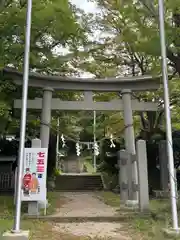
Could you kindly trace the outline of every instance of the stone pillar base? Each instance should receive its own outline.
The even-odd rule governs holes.
[[[170,195],[170,191],[157,190],[153,190],[153,193],[156,198],[169,199]]]
[[[29,238],[29,231],[21,231],[17,233],[16,232],[8,231],[10,232],[5,232],[2,236],[2,240],[12,240],[10,239],[15,240],[28,240]]]
[[[125,206],[130,208],[137,209],[139,207],[138,200],[128,200],[125,202]]]
[[[170,237],[175,237],[180,236],[180,228],[176,229],[178,230],[171,228],[167,229],[162,229],[163,233],[167,236]]]

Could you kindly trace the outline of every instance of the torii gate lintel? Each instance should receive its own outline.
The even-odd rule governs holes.
[[[57,90],[70,91],[68,90],[77,91],[88,91],[111,92],[119,92],[124,89],[130,89],[133,91],[147,91],[159,89],[161,76],[152,76],[148,75],[148,76],[142,75],[144,76],[122,77],[115,77],[99,79],[89,78],[82,78],[70,77],[54,75],[48,75],[31,72],[29,75],[29,86],[42,88],[49,87],[54,88],[52,89]],[[3,75],[7,78],[13,80],[17,85],[22,85],[23,73],[11,68],[4,68],[3,71]]]

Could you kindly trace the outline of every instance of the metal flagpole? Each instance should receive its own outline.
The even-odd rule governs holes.
[[[164,97],[165,112],[166,124],[166,131],[167,145],[168,155],[169,171],[171,198],[172,215],[173,225],[173,229],[179,232],[178,225],[177,207],[176,198],[176,179],[174,171],[174,163],[173,152],[172,137],[171,120],[171,116],[169,99],[168,80],[167,62],[166,47],[165,36],[164,15],[164,0],[158,0],[159,4],[159,20],[160,36],[161,46],[162,66],[163,79]]]
[[[26,23],[25,45],[24,54],[24,63],[23,78],[22,99],[21,121],[20,130],[20,139],[19,148],[18,163],[17,184],[17,188],[16,207],[15,216],[14,227],[12,231],[13,232],[15,233],[20,232],[20,228],[21,210],[21,190],[22,174],[23,170],[24,150],[25,142],[26,126],[26,122],[27,104],[28,90],[29,70],[29,56],[30,48],[31,28],[31,20],[32,4],[32,0],[28,0],[27,8]]]
[[[92,112],[94,113],[94,119],[93,128],[94,142],[94,146],[95,146],[96,138],[96,111]],[[96,173],[96,156],[95,147],[94,148],[94,153],[93,158],[94,170]]]

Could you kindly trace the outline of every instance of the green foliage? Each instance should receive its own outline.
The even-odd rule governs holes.
[[[119,142],[115,142],[115,148],[110,148],[110,141],[107,139],[105,139],[102,144],[101,149],[101,161],[99,166],[98,169],[103,172],[107,172],[111,174],[110,175],[116,174],[116,176],[118,172],[117,163],[117,151],[123,146],[120,146]]]
[[[51,1],[46,0],[46,1],[33,1],[31,40],[31,47],[30,64],[31,68],[35,68],[41,71],[51,69],[55,70],[58,67],[56,71],[64,64],[63,59],[58,56],[54,56],[55,47],[68,46],[73,44],[74,46],[79,44],[83,36],[83,30],[76,21],[76,17],[73,12],[67,0],[60,1],[58,0]],[[12,0],[1,12],[0,24],[1,40],[1,58],[2,67],[8,64],[11,64],[21,69],[22,68],[24,48],[24,29],[26,13],[26,1],[22,5],[22,1],[16,1]],[[6,50],[6,55],[2,53]]]
[[[54,175],[55,177],[61,175],[61,170],[55,168],[54,171],[53,177]]]
[[[44,1],[33,1],[32,12],[31,42],[30,57],[30,69],[37,72],[52,73],[68,74],[74,70],[69,66],[70,60],[73,61],[77,49],[86,39],[84,28],[79,24],[77,10],[66,0],[56,0],[52,1],[46,0]],[[0,42],[0,69],[1,69],[7,66],[14,67],[22,71],[23,63],[25,37],[25,29],[27,1],[17,0],[10,0],[1,5],[0,12],[0,33],[1,37]],[[21,117],[16,110],[16,117],[12,111],[13,105],[13,99],[21,97],[21,88],[17,87],[11,82],[1,76],[0,81],[0,120],[1,124],[0,131],[4,135],[8,130],[13,132],[19,125],[19,121],[15,119]],[[37,113],[35,113],[28,117],[29,130],[31,129],[39,127],[39,119],[35,120]],[[29,98],[40,97],[42,96],[42,90],[31,88],[29,90]],[[71,49],[71,52],[65,56],[61,50],[64,48]],[[61,92],[59,96],[63,95]]]
[[[97,77],[122,76],[128,75],[132,76],[148,74],[155,75],[161,74],[160,49],[160,41],[158,20],[157,13],[157,0],[154,5],[149,1],[134,1],[130,0],[124,1],[112,1],[92,0],[99,6],[99,12],[95,15],[89,14],[88,23],[91,30],[90,34],[94,35],[95,31],[100,31],[96,38],[85,46],[84,57],[81,52],[80,55],[83,60],[79,62],[79,67],[93,74]],[[180,128],[177,120],[178,116],[179,102],[179,75],[180,71],[179,44],[179,31],[180,25],[179,2],[166,1],[166,33],[167,45],[168,67],[170,78],[170,104],[172,108],[172,119],[173,127]],[[140,131],[144,139],[148,140],[152,138],[155,133],[161,134],[164,130],[164,114],[163,89],[161,88],[155,92],[136,93],[132,96],[140,101],[157,101],[159,104],[159,110],[156,112],[135,113],[135,130],[138,135]],[[101,126],[105,123],[111,126],[111,132],[121,134],[118,130],[122,128],[123,123],[121,114],[117,114],[115,124],[111,112],[108,121],[101,121]],[[112,97],[111,94],[106,94],[102,98]]]
[[[128,226],[127,230],[125,231],[132,235],[134,240],[135,239],[140,239],[138,238],[149,240],[179,239],[179,237],[177,236],[167,236],[163,233],[162,229],[165,227],[169,229],[172,224],[171,209],[169,200],[150,200],[150,210],[148,216],[147,213],[143,214],[139,214],[136,210],[134,211],[127,212],[127,209],[120,205],[120,201],[119,194],[115,194],[111,192],[105,191],[107,192],[103,192],[99,193],[99,198],[105,203],[113,207],[115,207],[119,208],[118,212],[120,216],[124,216],[123,221],[124,224]],[[179,207],[179,201],[178,203],[178,209]]]

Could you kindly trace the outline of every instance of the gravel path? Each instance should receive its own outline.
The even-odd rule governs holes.
[[[54,227],[54,231],[59,231],[63,233],[69,233],[80,237],[84,236],[85,237],[89,237],[93,239],[97,239],[99,238],[103,239],[122,240],[129,240],[130,238],[126,236],[126,232],[123,232],[123,227],[120,223],[108,222],[94,222],[89,221],[87,222],[83,222],[83,218],[87,217],[112,217],[116,215],[116,209],[109,206],[98,200],[94,193],[62,193],[67,200],[67,202],[61,207],[60,212],[52,216],[61,217],[75,217],[82,218],[82,222],[78,223],[56,223]]]

